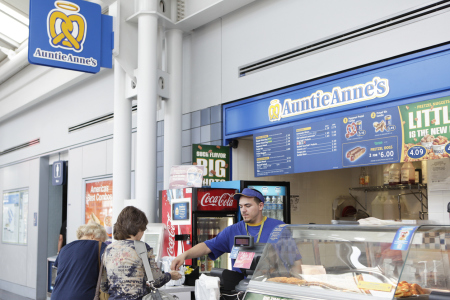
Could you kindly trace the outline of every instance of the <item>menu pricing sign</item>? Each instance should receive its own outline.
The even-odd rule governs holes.
[[[203,179],[203,186],[210,186],[212,181],[213,182],[229,181],[230,177],[229,158],[230,160],[230,148],[227,146],[220,146],[193,144],[192,147],[192,159],[193,165],[204,166]]]
[[[400,106],[399,109],[402,121],[403,135],[403,148],[401,161],[415,161],[437,159],[449,157],[450,151],[449,141],[450,135],[450,117],[449,113],[450,97],[446,97]]]

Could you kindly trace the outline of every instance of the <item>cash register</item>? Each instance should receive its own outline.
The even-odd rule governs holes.
[[[265,243],[254,243],[254,237],[245,235],[238,235],[234,237],[234,246],[231,255],[232,258],[236,258],[235,265],[239,265],[241,273],[225,269],[215,268],[211,270],[210,276],[219,277],[221,286],[220,289],[222,295],[226,299],[240,299],[239,297],[244,295],[248,284],[259,261],[265,247]],[[230,297],[226,298],[229,294]],[[244,258],[241,261],[240,258]]]

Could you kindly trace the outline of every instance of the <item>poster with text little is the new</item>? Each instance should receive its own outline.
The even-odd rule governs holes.
[[[450,153],[450,146],[449,142],[450,136],[450,117],[449,113],[450,101],[450,97],[446,97],[399,106],[399,110],[401,118],[403,137],[403,144],[401,162],[411,161],[409,162],[417,161],[439,159],[444,158],[448,158]]]

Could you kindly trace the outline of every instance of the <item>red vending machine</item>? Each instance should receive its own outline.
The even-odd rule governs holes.
[[[238,191],[234,189],[210,188],[185,188],[183,189],[173,189],[160,191],[160,222],[166,224],[169,234],[164,241],[162,256],[177,256],[193,246],[206,240],[214,238],[226,227],[237,222],[238,207],[238,203],[232,196]],[[229,258],[229,254],[224,254],[214,262],[205,256],[198,259],[186,260],[185,264],[195,266],[199,266],[201,272],[209,272],[213,267],[220,268],[229,268],[231,263]]]

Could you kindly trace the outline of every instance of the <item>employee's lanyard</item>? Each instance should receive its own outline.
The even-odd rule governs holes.
[[[262,221],[258,235],[258,237],[256,243],[260,243],[259,242],[263,228],[265,220],[267,219],[265,217],[263,221]],[[248,230],[247,223],[245,223],[246,231],[247,231],[247,235],[251,236]]]

